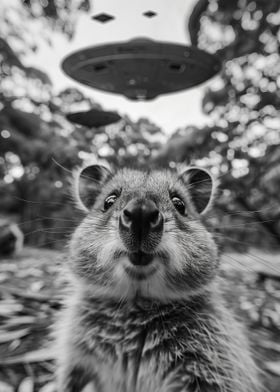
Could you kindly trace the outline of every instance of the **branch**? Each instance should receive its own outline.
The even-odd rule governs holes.
[[[190,37],[191,43],[192,45],[197,46],[198,44],[198,35],[200,28],[200,20],[202,15],[207,9],[209,4],[209,0],[199,0],[195,6],[194,7],[189,19],[188,24],[188,29]]]

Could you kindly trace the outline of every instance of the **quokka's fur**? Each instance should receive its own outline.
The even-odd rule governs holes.
[[[83,170],[76,185],[79,201],[89,213],[74,234],[70,244],[69,266],[71,271],[73,292],[68,297],[58,327],[57,340],[58,392],[79,392],[90,382],[92,391],[101,392],[256,392],[261,390],[255,365],[242,329],[224,302],[217,273],[218,265],[217,249],[212,237],[202,223],[200,216],[208,207],[213,193],[212,178],[207,172],[192,168],[179,175],[166,171],[144,172],[125,169],[113,175],[101,167],[95,166]],[[123,210],[129,201],[135,198],[140,202],[151,198],[164,218],[164,228],[160,238],[153,238],[151,234],[142,239],[142,249],[148,249],[154,256],[152,264],[145,267],[133,267],[129,262],[129,255],[125,240],[120,236],[118,223]],[[172,203],[173,194],[178,195],[185,205],[185,214],[179,213]],[[115,202],[106,212],[103,207],[105,199],[113,192],[117,195]]]

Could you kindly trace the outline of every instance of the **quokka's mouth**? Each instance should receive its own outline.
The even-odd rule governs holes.
[[[131,279],[141,281],[145,280],[149,278],[153,275],[155,274],[157,269],[155,265],[149,265],[145,266],[141,265],[126,265],[124,268],[124,269],[126,273]]]
[[[139,251],[137,252],[129,253],[128,256],[129,260],[134,266],[143,267],[149,265],[152,261],[154,257],[154,255],[152,254],[145,253],[141,251]]]

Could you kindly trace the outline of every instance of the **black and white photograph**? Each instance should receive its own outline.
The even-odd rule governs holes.
[[[0,392],[280,392],[280,0],[0,0]]]

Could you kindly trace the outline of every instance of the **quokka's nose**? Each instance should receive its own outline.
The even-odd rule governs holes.
[[[135,200],[131,200],[124,209],[121,215],[120,220],[120,228],[124,230],[130,231],[134,234],[140,239],[146,234],[162,230],[163,222],[163,218],[155,203],[151,200],[139,201]]]

